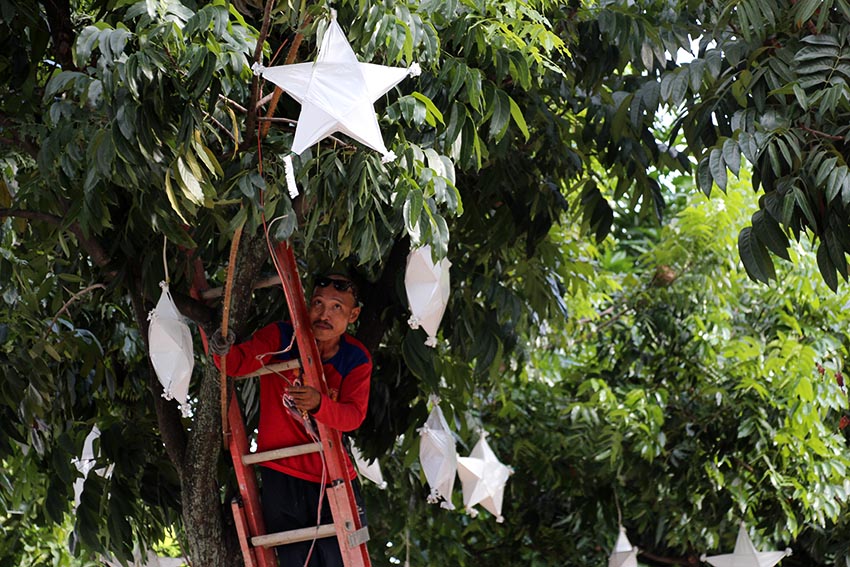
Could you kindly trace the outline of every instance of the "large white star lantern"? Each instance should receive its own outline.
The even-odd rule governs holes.
[[[434,348],[437,344],[436,334],[447,305],[450,291],[450,282],[449,271],[451,264],[449,260],[444,258],[436,264],[432,261],[431,247],[427,245],[410,252],[407,259],[405,278],[405,287],[411,314],[408,324],[414,329],[421,327],[429,334],[425,344]]]
[[[785,557],[791,554],[791,550],[760,552],[756,550],[748,534],[744,523],[741,522],[733,554],[726,554],[708,557],[704,555],[699,559],[716,567],[771,567],[777,564]]]
[[[427,481],[431,489],[428,499],[429,504],[440,502],[442,509],[455,510],[451,500],[458,462],[454,437],[439,406],[439,399],[432,395],[430,400],[433,407],[423,427],[418,430],[421,436],[419,454],[421,466]]]
[[[407,68],[384,66],[359,62],[336,20],[336,12],[332,11],[331,19],[323,38],[315,62],[286,65],[266,68],[257,65],[254,70],[302,104],[291,152],[299,155],[307,148],[335,132],[340,132],[383,154],[383,161],[392,161],[396,156],[386,148],[379,128],[373,103],[409,75],[419,75],[420,69],[416,63]]]
[[[471,516],[475,517],[478,512],[472,507],[479,504],[495,516],[498,523],[502,523],[504,519],[501,514],[504,489],[506,483],[513,470],[498,460],[486,441],[486,432],[482,431],[480,439],[474,447],[469,457],[458,457],[458,471],[462,484],[464,507]]]
[[[175,305],[166,282],[160,284],[163,291],[156,307],[149,313],[149,339],[150,357],[155,371],[164,389],[163,397],[167,399],[175,399],[179,402],[182,415],[187,418],[191,413],[187,401],[189,385],[194,365],[193,345],[190,330]]]
[[[618,538],[614,548],[609,556],[608,567],[638,567],[637,558],[638,549],[632,546],[626,535],[625,527],[620,526]]]

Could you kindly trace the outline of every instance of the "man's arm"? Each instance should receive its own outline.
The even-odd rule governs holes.
[[[273,323],[264,327],[255,333],[247,341],[233,346],[227,354],[227,373],[231,376],[241,376],[258,370],[271,359],[272,354],[280,350],[282,342],[278,323]],[[213,354],[213,359],[216,367],[221,368],[221,356]]]
[[[365,418],[369,398],[372,364],[370,360],[353,369],[342,382],[342,386],[336,401],[332,400],[327,395],[322,395],[319,408],[312,414],[318,421],[330,427],[344,432],[351,431],[358,428]]]

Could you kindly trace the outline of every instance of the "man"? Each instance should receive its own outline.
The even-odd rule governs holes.
[[[312,443],[310,418],[341,431],[352,431],[362,423],[367,410],[372,364],[371,355],[363,345],[346,332],[348,326],[356,321],[360,313],[357,288],[353,281],[339,273],[316,278],[308,310],[309,318],[321,358],[328,389],[327,395],[301,383],[298,370],[278,375],[268,373],[260,378],[260,414],[258,430],[257,451],[263,451]],[[267,534],[317,525],[317,512],[323,483],[327,481],[320,452],[263,463],[261,468],[262,498]],[[258,370],[267,364],[298,358],[298,349],[293,338],[293,328],[289,322],[277,322],[260,329],[247,341],[232,347],[228,353],[226,343],[213,351],[227,352],[228,375],[239,376]],[[336,538],[318,539],[313,550],[309,541],[277,547],[280,566],[342,567],[343,563]],[[354,467],[346,454],[346,468],[353,488],[363,524],[366,522]],[[333,523],[327,499],[322,499],[321,524]],[[215,364],[220,367],[220,356],[214,355]]]

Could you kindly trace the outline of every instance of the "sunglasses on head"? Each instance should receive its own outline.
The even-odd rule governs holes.
[[[357,297],[353,282],[347,280],[330,278],[328,277],[320,277],[315,282],[316,287],[324,288],[332,284],[337,291],[344,292],[350,290],[355,297]]]

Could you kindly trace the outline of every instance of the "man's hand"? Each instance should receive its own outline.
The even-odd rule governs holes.
[[[292,386],[287,389],[287,393],[292,399],[297,409],[302,412],[312,412],[319,408],[321,401],[321,396],[320,392],[313,388],[308,386]]]

